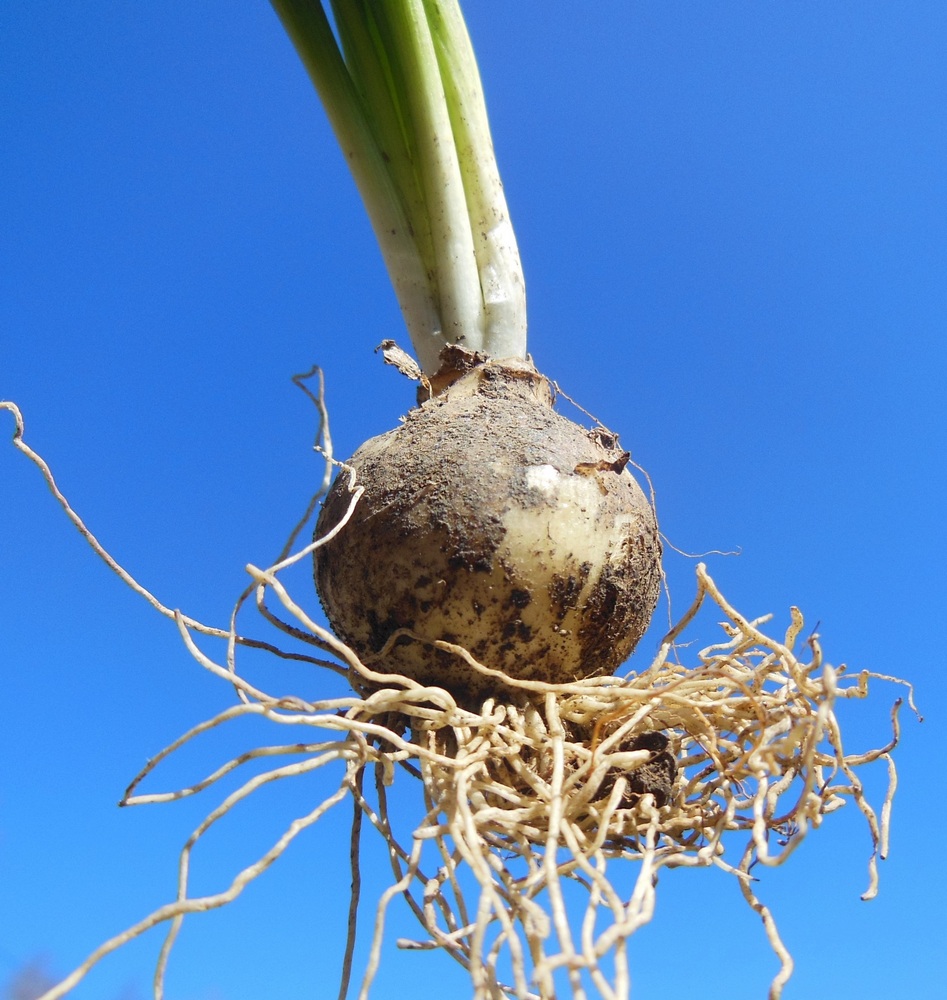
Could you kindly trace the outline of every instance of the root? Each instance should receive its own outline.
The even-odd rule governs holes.
[[[886,856],[896,773],[891,753],[898,743],[900,698],[892,706],[890,736],[878,749],[848,753],[835,711],[839,699],[865,699],[875,682],[901,683],[916,714],[910,684],[868,671],[850,674],[825,662],[817,634],[800,643],[804,617],[793,607],[788,626],[777,639],[764,632],[770,616],[750,620],[730,605],[700,563],[694,603],[665,637],[648,669],[622,677],[594,677],[559,686],[504,678],[514,697],[461,707],[446,690],[368,668],[293,598],[282,578],[326,538],[289,553],[331,477],[332,460],[320,382],[315,400],[322,424],[317,449],[327,461],[322,486],[279,557],[266,570],[248,566],[251,582],[236,604],[227,629],[208,627],[164,606],[111,557],[70,507],[44,461],[23,440],[23,420],[13,403],[0,403],[16,419],[14,445],[38,466],[54,495],[97,554],[159,612],[174,620],[193,659],[233,688],[238,702],[183,735],[155,756],[129,785],[123,806],[153,804],[211,792],[250,762],[275,761],[225,797],[193,831],[180,852],[176,897],[100,947],[40,1000],[62,998],[105,956],[160,924],[168,927],[155,972],[154,997],[163,998],[165,971],[184,916],[226,905],[279,858],[290,842],[343,800],[352,803],[354,822],[350,846],[353,892],[339,997],[348,995],[358,908],[360,826],[372,828],[387,845],[393,880],[376,907],[369,953],[357,996],[367,998],[380,963],[387,908],[400,895],[416,916],[422,932],[417,940],[398,940],[400,948],[443,951],[468,971],[475,1000],[551,1000],[555,997],[622,999],[631,996],[626,944],[653,916],[661,868],[716,866],[732,875],[748,905],[758,913],[781,968],[770,985],[769,1000],[778,1000],[793,968],[771,912],[756,894],[754,867],[783,865],[810,831],[846,801],[854,801],[867,827],[868,883],[864,899],[877,892],[877,858]],[[215,895],[189,896],[190,858],[197,841],[267,784],[323,768],[338,772],[334,791],[294,821],[263,855]],[[294,741],[251,748],[186,787],[164,792],[138,792],[166,758],[209,731],[250,714],[304,734]],[[354,689],[334,699],[271,695],[237,668],[238,650],[250,646],[346,676]],[[720,634],[684,664],[682,638],[706,611],[723,616]],[[413,829],[396,830],[387,800],[396,784],[399,794],[417,793],[425,814]],[[888,791],[879,813],[868,801],[860,773],[878,760],[888,769]],[[237,630],[238,616],[256,611],[258,626],[276,629],[278,641],[251,638]],[[611,875],[632,865],[637,873],[630,896],[621,896]],[[450,642],[436,644],[474,669],[496,673]],[[197,640],[219,642],[216,655],[203,651]]]

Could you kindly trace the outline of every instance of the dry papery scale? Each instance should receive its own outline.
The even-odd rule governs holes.
[[[898,742],[900,698],[893,703],[890,739],[875,749],[847,753],[835,710],[838,699],[865,699],[872,680],[905,684],[893,677],[829,666],[814,632],[805,639],[802,614],[791,608],[787,628],[775,636],[764,628],[771,616],[749,620],[726,601],[701,563],[697,568],[697,597],[663,640],[650,664],[635,674],[590,676],[561,684],[509,676],[480,702],[456,698],[447,687],[371,668],[292,597],[284,580],[341,532],[360,502],[358,476],[339,524],[290,555],[301,524],[270,568],[247,567],[253,582],[238,599],[228,628],[209,627],[162,604],[109,555],[70,506],[45,463],[24,441],[22,416],[12,403],[0,403],[17,421],[13,444],[37,465],[67,514],[99,556],[158,611],[175,621],[190,655],[237,692],[237,702],[181,736],[149,761],[122,797],[125,806],[172,801],[221,787],[221,799],[188,838],[181,853],[175,898],[103,944],[41,1000],[64,997],[105,955],[160,924],[168,928],[156,967],[154,996],[162,999],[169,956],[184,916],[226,905],[272,864],[296,837],[345,800],[354,806],[351,843],[321,846],[351,856],[353,875],[340,997],[350,993],[360,886],[359,843],[364,822],[384,839],[391,865],[391,885],[379,898],[357,995],[367,999],[381,961],[387,907],[400,895],[414,912],[424,933],[399,947],[445,952],[468,970],[474,998],[630,997],[629,939],[654,916],[659,872],[664,868],[716,866],[731,874],[747,903],[759,914],[780,966],[768,989],[771,1000],[779,997],[793,967],[770,912],[755,892],[763,867],[783,864],[827,815],[852,800],[864,816],[870,844],[868,899],[877,892],[877,859],[885,856],[896,774],[891,752]],[[333,791],[299,815],[265,853],[214,894],[189,895],[191,852],[208,831],[268,784],[325,768],[335,771]],[[209,731],[250,715],[293,730],[286,743],[248,748],[188,787],[159,793],[138,790],[165,759]],[[347,676],[357,692],[322,699],[271,694],[238,667],[238,651],[250,647]],[[888,767],[888,790],[879,812],[866,800],[861,773],[875,761]],[[391,795],[409,796],[413,786],[423,799],[423,818],[412,828],[398,829]],[[483,693],[497,681],[496,672],[453,643],[434,644],[484,678]],[[255,608],[250,628],[272,625],[284,639],[253,637],[237,625]],[[719,617],[717,638],[694,655],[693,642]],[[197,645],[202,636],[220,646],[215,656]],[[328,441],[321,391],[313,394],[323,416],[323,442]]]

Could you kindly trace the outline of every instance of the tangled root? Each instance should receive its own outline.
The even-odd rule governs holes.
[[[750,622],[729,605],[700,564],[697,599],[645,672],[625,678],[596,678],[562,686],[530,685],[521,704],[486,702],[475,716],[446,705],[437,713],[400,693],[395,707],[390,689],[378,693],[390,720],[411,731],[411,756],[423,785],[428,815],[410,837],[396,839],[383,808],[380,814],[360,796],[360,805],[402,860],[391,894],[403,892],[429,937],[402,947],[442,947],[470,971],[475,996],[553,997],[564,993],[560,976],[566,976],[572,997],[585,997],[588,982],[602,998],[625,997],[630,993],[626,941],[653,916],[657,873],[663,867],[715,865],[734,875],[748,904],[762,917],[769,941],[782,963],[769,994],[777,999],[793,968],[770,913],[753,892],[751,866],[782,864],[821,819],[852,797],[865,817],[872,846],[866,900],[877,892],[877,858],[885,856],[896,775],[890,752],[897,743],[899,699],[892,712],[893,735],[883,748],[846,755],[834,709],[837,698],[866,698],[870,679],[896,680],[864,671],[850,681],[824,661],[816,635],[808,637],[803,659],[794,651],[804,623],[796,608],[782,640],[772,639],[759,628],[769,617]],[[678,637],[706,601],[724,613],[724,640],[702,650],[690,666],[674,659]],[[880,818],[865,797],[856,769],[882,758],[888,763],[889,783]],[[615,864],[637,862],[637,880],[630,898],[621,898],[608,876]],[[585,888],[584,913],[563,896],[566,880]],[[473,890],[461,886],[463,870],[474,876]],[[425,852],[440,868],[422,870]],[[385,804],[384,781],[377,787],[378,801]],[[510,981],[501,986],[500,969],[508,969]]]
[[[359,891],[359,837],[364,820],[386,841],[393,877],[377,906],[371,945],[358,996],[366,999],[380,963],[386,910],[396,896],[404,897],[424,932],[418,939],[398,941],[400,948],[443,950],[468,970],[475,1000],[600,996],[608,1000],[630,996],[627,942],[652,917],[661,868],[715,866],[733,875],[747,903],[759,914],[781,966],[770,987],[770,1000],[778,999],[793,967],[770,912],[756,895],[751,867],[781,865],[824,817],[852,799],[865,818],[870,844],[866,900],[877,893],[877,859],[885,856],[896,774],[891,752],[898,742],[900,698],[893,704],[891,737],[879,749],[846,753],[835,708],[839,699],[866,698],[872,681],[906,682],[867,671],[852,675],[825,662],[815,633],[801,643],[803,615],[792,607],[789,627],[779,639],[762,631],[770,616],[748,620],[727,602],[702,564],[697,567],[697,598],[645,670],[625,677],[598,677],[557,685],[504,678],[517,697],[485,700],[476,711],[460,706],[447,691],[403,676],[373,672],[293,600],[280,574],[309,557],[325,537],[289,556],[296,532],[275,564],[266,570],[248,567],[253,583],[238,600],[228,629],[212,629],[164,606],[111,558],[68,505],[42,459],[25,444],[19,410],[4,402],[17,421],[14,444],[37,464],[67,513],[99,555],[159,611],[174,619],[194,660],[234,687],[238,703],[191,730],[158,754],[128,787],[123,805],[165,802],[206,791],[251,761],[282,759],[226,796],[194,831],[181,852],[176,898],[101,946],[41,1000],[63,997],[102,957],[161,923],[168,928],[156,968],[154,996],[162,998],[168,957],[185,915],[224,906],[273,863],[299,834],[344,800],[355,804],[352,839],[353,889],[340,995],[346,995],[351,974]],[[265,784],[326,767],[340,771],[336,790],[291,824],[266,853],[216,895],[189,896],[190,852],[209,829]],[[208,730],[247,715],[262,716],[278,725],[301,727],[314,738],[250,749],[187,789],[141,794],[138,786],[165,758]],[[242,675],[235,660],[245,645],[345,675],[354,693],[320,701],[270,695]],[[722,636],[682,664],[683,636],[703,606],[723,613]],[[426,815],[414,829],[396,829],[388,803],[394,788],[408,783],[421,791]],[[297,645],[292,649],[237,633],[237,616],[247,604]],[[860,769],[880,759],[888,766],[888,789],[879,814],[865,797]],[[439,641],[437,648],[465,660],[470,669],[492,673],[460,647]],[[196,644],[200,634],[226,642],[220,663]],[[634,888],[623,895],[614,883],[632,867]],[[321,392],[314,399],[325,418]]]

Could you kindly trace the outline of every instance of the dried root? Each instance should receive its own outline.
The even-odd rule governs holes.
[[[344,800],[355,804],[351,849],[354,890],[340,997],[348,991],[357,910],[359,830],[365,820],[387,843],[393,879],[377,905],[369,955],[357,996],[367,998],[379,965],[387,907],[399,895],[407,901],[424,932],[417,940],[399,940],[402,948],[443,950],[468,970],[475,1000],[600,996],[612,1000],[631,995],[627,942],[653,915],[658,872],[666,867],[715,865],[733,875],[746,901],[760,916],[781,966],[770,988],[770,1000],[778,999],[793,967],[770,912],[757,896],[751,867],[783,864],[810,830],[850,799],[864,815],[870,843],[866,899],[877,893],[877,858],[885,856],[896,775],[891,753],[898,741],[900,699],[893,704],[891,737],[876,750],[848,753],[834,709],[839,699],[866,698],[872,681],[905,682],[864,671],[851,675],[826,663],[816,634],[801,642],[803,615],[793,607],[787,632],[775,639],[762,630],[769,617],[749,620],[727,603],[702,564],[697,567],[697,597],[646,670],[626,677],[596,677],[559,685],[505,678],[516,696],[464,708],[444,689],[368,668],[294,600],[279,575],[309,557],[325,538],[289,555],[299,528],[271,568],[247,567],[253,581],[238,601],[228,629],[212,629],[163,606],[108,555],[61,495],[46,464],[24,443],[22,419],[13,404],[3,403],[17,421],[14,444],[37,464],[64,509],[99,555],[159,611],[173,618],[192,657],[235,689],[238,703],[181,736],[150,761],[125,792],[124,805],[164,802],[204,792],[252,761],[273,760],[275,765],[249,778],[209,813],[181,850],[176,898],[102,945],[41,1000],[63,997],[103,957],[156,925],[168,928],[155,973],[154,996],[161,999],[170,951],[185,915],[224,906],[267,869],[299,834]],[[213,896],[189,896],[189,868],[192,849],[208,830],[265,784],[322,768],[337,770],[335,791],[293,823],[263,856]],[[203,733],[247,714],[296,728],[296,741],[251,749],[185,789],[143,794],[138,787],[167,757]],[[320,701],[270,695],[240,673],[236,651],[249,645],[346,675],[353,693]],[[681,638],[704,607],[723,614],[722,636],[683,665]],[[415,829],[395,830],[388,800],[396,783],[419,791],[426,815]],[[880,759],[888,766],[888,790],[879,814],[865,797],[860,769]],[[248,604],[285,637],[280,644],[238,634],[237,617]],[[460,648],[441,641],[437,647],[487,676],[492,672]],[[212,658],[196,642],[199,635],[224,640],[223,656]],[[633,867],[632,892],[619,892],[614,874]],[[321,451],[330,461],[321,392],[314,397],[323,418]]]

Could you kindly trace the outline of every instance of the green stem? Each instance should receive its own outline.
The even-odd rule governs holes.
[[[404,92],[434,251],[443,337],[450,342],[481,342],[484,325],[483,308],[464,187],[444,87],[423,0],[402,0],[390,4],[390,50],[399,57],[404,71]]]
[[[466,195],[485,314],[484,339],[490,353],[498,357],[511,356],[524,357],[526,352],[526,299],[521,261],[496,162],[479,73],[472,47],[458,4],[425,0],[445,92]]]
[[[374,135],[364,108],[338,47],[322,5],[314,0],[272,0],[273,5],[324,103],[329,120],[364,203],[381,250],[412,340],[419,352],[419,344],[431,338],[440,327],[432,278],[421,254],[399,194]],[[436,352],[433,359],[436,370]]]
[[[447,343],[458,343],[495,357],[524,357],[526,349],[525,295],[521,264],[496,165],[479,75],[457,0],[331,0],[341,47],[319,0],[271,0],[318,91],[369,214],[422,368],[431,373],[438,369],[440,351]]]

